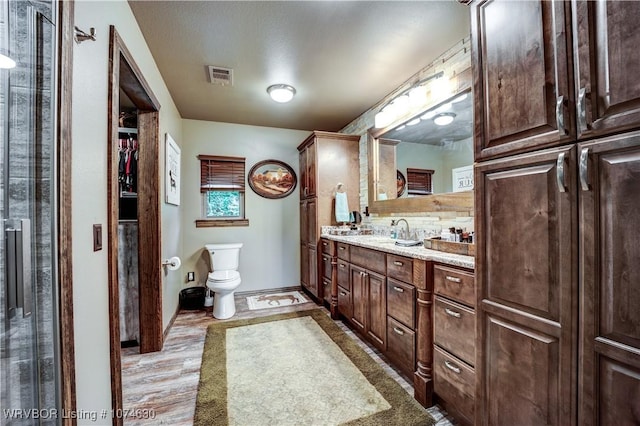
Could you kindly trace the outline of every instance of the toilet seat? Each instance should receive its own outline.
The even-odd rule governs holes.
[[[234,270],[229,270],[225,271],[216,271],[208,273],[208,280],[213,282],[222,283],[232,281],[240,278],[239,272]]]

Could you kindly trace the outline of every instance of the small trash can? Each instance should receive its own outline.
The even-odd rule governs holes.
[[[179,297],[179,302],[181,309],[188,310],[198,310],[203,309],[204,305],[205,293],[205,287],[191,287],[181,290]]]

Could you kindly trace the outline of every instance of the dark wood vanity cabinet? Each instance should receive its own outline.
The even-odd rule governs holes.
[[[333,205],[334,190],[338,183],[342,183],[348,194],[348,204],[356,209],[359,204],[359,136],[315,131],[298,146],[300,183],[300,256],[301,286],[319,302],[324,299],[330,302],[334,297],[337,306],[337,295],[325,295],[326,282],[321,279],[322,261],[320,243],[321,226],[335,224]]]
[[[475,279],[472,271],[446,265],[435,264],[433,268],[434,286],[434,305],[433,312],[434,334],[434,359],[433,363],[434,379],[434,390],[440,403],[462,424],[474,424],[474,407],[476,380],[475,363],[476,320],[475,309]]]

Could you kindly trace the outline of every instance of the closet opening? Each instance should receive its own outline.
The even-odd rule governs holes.
[[[110,26],[109,114],[108,161],[108,195],[109,217],[108,229],[109,253],[109,294],[112,408],[117,411],[123,408],[121,369],[121,348],[126,347],[138,347],[140,353],[159,351],[163,345],[162,302],[160,202],[159,171],[159,129],[158,122],[160,105],[116,30]],[[122,424],[122,419],[116,417],[113,424]]]

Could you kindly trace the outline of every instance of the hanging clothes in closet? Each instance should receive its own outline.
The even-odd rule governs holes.
[[[132,196],[137,195],[137,172],[138,150],[138,140],[129,135],[125,138],[121,137],[119,140],[119,160],[118,175],[120,192],[120,196]]]

